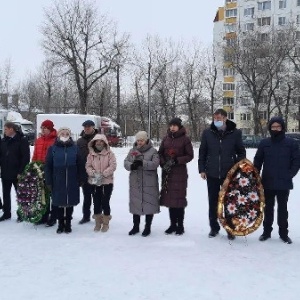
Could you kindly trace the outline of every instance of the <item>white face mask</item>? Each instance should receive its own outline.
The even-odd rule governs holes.
[[[70,137],[60,137],[59,139],[61,140],[59,141],[66,142],[68,141]]]

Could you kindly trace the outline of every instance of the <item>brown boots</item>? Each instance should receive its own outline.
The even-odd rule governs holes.
[[[101,232],[107,232],[109,228],[109,221],[110,221],[112,217],[109,214],[108,216],[101,214],[95,214],[97,215],[93,215],[93,219],[95,219],[95,226],[94,231],[98,232],[99,231],[101,230]]]

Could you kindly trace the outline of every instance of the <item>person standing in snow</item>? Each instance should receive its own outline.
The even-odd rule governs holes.
[[[86,164],[87,157],[89,152],[88,144],[94,137],[98,132],[95,128],[95,123],[91,120],[87,120],[83,122],[82,127],[83,125],[83,130],[81,134],[81,137],[77,140],[77,144],[81,158]],[[92,191],[91,186],[87,181],[87,173],[86,175],[86,180],[85,178],[84,183],[82,186],[83,196],[83,198],[84,196],[82,209],[83,215],[82,219],[79,222],[79,224],[84,224],[90,222],[91,209],[92,199]]]
[[[151,234],[151,226],[153,218],[153,215],[160,212],[159,205],[159,189],[157,169],[159,165],[159,156],[156,149],[154,148],[145,131],[139,131],[135,137],[136,141],[124,161],[124,166],[127,171],[130,171],[129,182],[130,187],[129,191],[130,195],[129,200],[129,209],[131,214],[133,214],[133,228],[129,231],[129,235],[134,235],[139,232],[140,218],[141,215],[145,215],[146,222],[145,223],[145,227],[141,235],[145,237]]]
[[[218,221],[217,213],[218,197],[220,189],[226,177],[229,170],[233,167],[235,163],[245,158],[246,156],[246,151],[242,139],[242,132],[236,128],[236,124],[233,122],[227,119],[227,112],[222,109],[217,109],[213,116],[213,121],[209,128],[205,129],[202,134],[201,143],[199,150],[198,167],[201,178],[207,181],[209,208],[209,221],[211,229],[208,236],[212,238],[218,235],[220,228]],[[228,239],[232,241],[235,237],[228,233]]]
[[[102,134],[96,134],[92,140],[88,143],[89,152],[86,163],[86,171],[88,175],[88,183],[90,185],[93,192],[94,208],[94,213],[93,217],[95,220],[95,226],[94,231],[108,232],[109,227],[109,223],[112,217],[111,215],[110,200],[113,189],[114,173],[116,169],[116,159],[114,154],[110,148],[106,136]]]
[[[33,154],[32,159],[33,162],[40,162],[45,163],[45,161],[48,149],[51,145],[53,145],[57,137],[57,133],[51,120],[44,120],[41,125],[41,133],[40,137],[36,139],[34,146]],[[56,215],[55,206],[51,205],[51,213],[50,210],[50,204],[49,202],[46,212],[40,221],[36,223],[36,225],[41,224],[46,224],[47,227],[51,227],[55,225],[56,223]],[[50,213],[50,218],[49,216]]]
[[[1,141],[0,152],[0,156],[1,176],[3,196],[3,214],[0,218],[0,221],[11,219],[11,190],[12,184],[16,190],[17,186],[18,176],[24,171],[25,167],[30,161],[30,149],[29,144],[27,139],[19,129],[17,125],[12,122],[7,122],[4,126],[4,136]],[[21,217],[18,214],[18,222],[22,221]]]
[[[269,122],[268,127],[271,137],[262,140],[260,143],[254,158],[254,166],[260,171],[263,166],[262,179],[262,183],[264,188],[265,200],[265,206],[264,210],[265,216],[263,224],[264,230],[259,239],[261,241],[265,241],[271,238],[272,227],[274,216],[274,212],[275,196],[277,199],[277,221],[279,228],[279,235],[282,241],[288,244],[292,244],[292,241],[288,235],[288,213],[287,206],[290,190],[293,189],[293,184],[292,180],[299,170],[300,164],[300,157],[298,144],[292,139],[285,136],[285,132],[286,128],[284,120],[280,117],[273,117]]]
[[[50,146],[47,153],[45,165],[45,172],[46,184],[51,191],[52,195],[52,204],[57,207],[58,226],[57,233],[59,234],[64,232],[69,233],[72,231],[71,224],[74,206],[78,205],[80,201],[79,185],[82,184],[85,172],[83,163],[79,154],[78,149],[71,137],[71,130],[66,127],[61,127],[57,133],[57,138],[54,145]]]
[[[187,205],[186,195],[188,175],[186,164],[194,158],[194,154],[192,144],[190,139],[186,134],[186,129],[183,127],[181,118],[173,118],[169,123],[169,128],[166,135],[163,139],[159,149],[160,164],[162,168],[162,187],[160,195],[160,204],[169,208],[170,226],[164,233],[169,234],[176,233],[176,235],[182,235],[184,232],[184,218],[185,208]]]

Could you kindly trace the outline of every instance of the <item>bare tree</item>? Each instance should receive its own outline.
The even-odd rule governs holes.
[[[74,1],[61,0],[56,2],[53,7],[45,10],[45,22],[42,27],[43,41],[42,45],[47,55],[52,56],[56,64],[67,67],[69,72],[73,75],[76,85],[80,102],[80,113],[87,113],[89,94],[94,84],[114,68],[115,68],[120,51],[127,42],[127,37],[118,37],[116,28],[106,16],[100,16],[95,5],[91,2],[87,1],[74,0]]]

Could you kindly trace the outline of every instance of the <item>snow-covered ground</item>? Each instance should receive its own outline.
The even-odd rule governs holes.
[[[265,242],[259,242],[258,238],[263,228],[247,237],[239,237],[232,242],[227,241],[224,229],[215,239],[209,239],[207,191],[205,181],[201,180],[197,170],[197,148],[195,152],[195,159],[189,165],[189,179],[188,198],[189,204],[186,210],[185,226],[186,232],[183,236],[165,236],[164,231],[169,225],[167,209],[162,207],[161,213],[154,218],[151,236],[145,238],[140,235],[128,236],[128,232],[132,226],[132,217],[128,211],[128,173],[123,167],[123,162],[128,149],[114,149],[119,163],[115,179],[115,186],[111,201],[112,217],[109,233],[93,233],[93,222],[83,225],[78,225],[81,215],[81,204],[75,208],[73,224],[73,232],[69,235],[56,233],[56,228],[47,228],[24,223],[17,224],[15,213],[12,220],[0,223],[0,300],[70,299],[75,300],[118,299],[201,299],[205,300],[232,299],[295,300],[300,298],[300,207],[299,196],[300,192],[299,175],[294,179],[295,187],[290,196],[289,211],[290,236],[294,240],[292,245],[285,244],[278,239],[277,226],[275,223],[272,239]],[[255,150],[248,150],[248,158],[252,160]],[[13,199],[13,209],[17,208]]]

